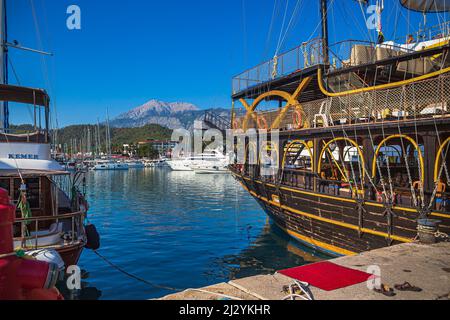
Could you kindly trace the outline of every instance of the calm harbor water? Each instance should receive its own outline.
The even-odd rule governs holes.
[[[281,231],[270,225],[265,214],[259,206],[234,180],[231,175],[196,175],[191,172],[172,172],[166,169],[139,169],[122,172],[91,172],[87,174],[90,221],[95,224],[101,234],[102,240],[101,254],[128,272],[155,284],[181,289],[199,287],[246,276],[271,273],[277,270],[320,260],[324,257],[292,240]],[[80,267],[87,272],[83,284],[82,299],[150,299],[173,293],[169,290],[155,288],[124,275],[108,265],[91,251],[85,250],[80,261]]]

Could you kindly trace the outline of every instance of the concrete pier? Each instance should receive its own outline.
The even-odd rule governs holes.
[[[329,261],[342,266],[367,272],[369,266],[379,266],[381,273],[381,282],[393,288],[395,284],[402,284],[407,281],[412,285],[421,288],[422,292],[395,291],[396,295],[392,297],[388,297],[369,289],[366,282],[333,291],[325,291],[311,286],[310,288],[315,300],[427,300],[450,299],[450,242],[444,242],[432,245],[426,245],[411,243],[388,247],[356,255],[337,258]],[[199,289],[189,290],[164,297],[161,300],[216,300],[231,299],[254,300],[279,300],[286,296],[283,287],[293,283],[293,279],[277,273],[273,275],[263,275],[244,278]]]

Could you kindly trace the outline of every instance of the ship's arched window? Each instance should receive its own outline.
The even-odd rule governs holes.
[[[279,158],[278,145],[274,142],[267,142],[262,145],[259,156],[260,172],[262,176],[269,180],[274,180],[278,172],[280,166],[279,162]]]
[[[423,145],[406,135],[393,135],[383,139],[379,138],[372,165],[372,175],[377,185],[378,192],[381,193],[385,190],[389,190],[389,194],[397,204],[408,206],[416,206],[419,199],[419,191],[423,190],[424,176],[424,164],[423,155],[424,149]],[[411,193],[411,187],[417,190],[417,197]],[[382,201],[383,197],[379,195],[377,200]],[[391,189],[395,194],[391,196]]]
[[[435,202],[436,210],[444,212],[450,211],[450,200],[449,202],[450,194],[450,141],[450,137],[442,140],[437,153],[434,171],[434,178],[436,193],[436,197]]]
[[[317,172],[322,180],[335,181],[340,182],[339,187],[348,187],[352,192],[352,189],[362,189],[365,172],[365,165],[361,146],[358,145],[356,141],[348,138],[335,138],[327,143],[323,142],[323,147],[319,159],[318,168]]]
[[[447,177],[448,172],[450,164],[450,137],[448,137],[448,138],[444,140],[440,146],[440,147],[436,156],[436,161],[434,171],[434,180],[436,183],[439,179],[440,180],[447,184],[450,184],[449,177]]]
[[[250,142],[246,144],[244,156],[244,160],[245,172],[248,173],[255,173],[253,169],[255,168],[258,163],[258,152],[257,145],[254,141],[250,141]]]
[[[293,186],[311,190],[313,189],[313,176],[314,168],[313,145],[313,141],[296,140],[286,143],[284,149],[284,153],[281,166],[282,170],[282,179],[283,183]]]
[[[312,171],[314,170],[313,155],[313,147],[312,142],[309,142],[301,140],[296,140],[287,144],[284,150],[284,154],[282,162],[282,168],[285,170],[303,170]]]

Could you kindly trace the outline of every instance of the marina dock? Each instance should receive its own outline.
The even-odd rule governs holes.
[[[381,273],[381,282],[392,288],[397,284],[408,282],[412,285],[421,288],[422,292],[400,291],[394,289],[396,295],[391,298],[369,289],[366,282],[333,291],[326,291],[310,286],[309,288],[315,300],[450,300],[450,242],[443,242],[431,245],[424,245],[416,243],[410,243],[393,246],[362,253],[358,255],[340,257],[329,261],[341,266],[366,272],[370,266],[379,266]],[[191,289],[164,297],[161,300],[216,300],[231,299],[256,300],[281,300],[287,295],[282,288],[293,283],[293,279],[280,274],[276,273],[271,275],[260,275],[231,281],[227,283],[222,283],[199,289]]]

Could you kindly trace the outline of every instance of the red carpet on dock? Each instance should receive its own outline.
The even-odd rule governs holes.
[[[327,261],[280,271],[278,273],[300,281],[306,282],[313,286],[326,291],[331,291],[357,284],[367,281],[372,275],[367,273],[337,265]]]

